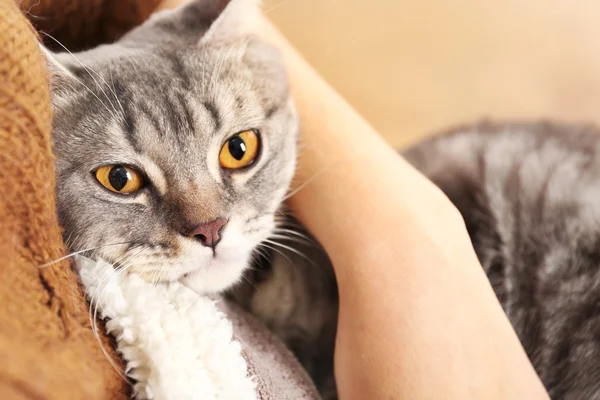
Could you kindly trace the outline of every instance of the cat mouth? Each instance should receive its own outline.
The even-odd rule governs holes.
[[[229,287],[239,281],[251,258],[252,248],[247,243],[237,243],[224,246],[222,242],[213,249],[208,249],[204,246],[190,245],[186,242],[181,252],[175,257],[168,254],[149,254],[140,258],[130,257],[113,266],[117,269],[140,276],[143,280],[154,283],[164,283],[180,281],[201,282],[197,286],[201,286],[203,291],[215,292]]]
[[[211,259],[203,265],[196,268],[181,275],[180,281],[186,286],[198,293],[204,294],[213,293],[219,293],[230,288],[242,279],[243,274],[248,265],[248,257],[241,254],[234,254],[220,257],[218,253],[216,257],[211,257]]]
[[[239,268],[236,266],[245,263],[242,257],[221,257],[217,254],[213,252],[213,256],[205,262],[197,264],[195,267],[188,269],[188,271],[170,279],[165,279],[164,282],[185,280],[200,273],[205,274],[218,274],[222,271],[226,271]],[[150,272],[151,275],[154,272]],[[142,275],[148,275],[147,273]]]

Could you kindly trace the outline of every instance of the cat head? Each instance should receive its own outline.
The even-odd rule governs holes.
[[[160,12],[115,43],[73,55],[46,53],[50,70],[54,112],[53,131],[56,159],[58,211],[66,242],[73,251],[89,249],[93,254],[152,281],[188,280],[198,291],[211,292],[223,290],[239,280],[257,245],[268,237],[274,227],[275,216],[291,181],[295,165],[298,123],[281,60],[275,50],[248,33],[246,23],[259,8],[249,0],[195,0],[175,10]]]

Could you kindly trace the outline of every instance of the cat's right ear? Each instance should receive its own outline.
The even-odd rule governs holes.
[[[70,92],[74,85],[78,82],[78,78],[68,69],[68,64],[63,60],[61,60],[61,56],[52,52],[46,48],[43,44],[39,43],[40,50],[44,56],[46,63],[46,68],[49,73],[51,92],[52,103],[55,104],[66,97],[67,93]]]

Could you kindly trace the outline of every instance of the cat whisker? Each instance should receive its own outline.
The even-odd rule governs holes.
[[[106,86],[110,87],[107,81],[103,78],[101,74],[94,70],[90,67],[86,65],[77,57],[64,45],[54,37],[47,33],[42,31],[42,35],[43,34],[48,37],[54,41],[60,46],[81,66],[88,74],[93,80],[97,87],[100,89],[115,112],[118,112],[102,87],[98,82],[92,73],[93,72],[98,78],[102,79]],[[118,102],[118,98],[114,92],[113,93]]]
[[[303,258],[316,268],[318,268],[311,259],[301,252],[294,248],[272,240],[266,239],[264,242],[271,244],[275,246],[278,246],[293,253],[298,255]]]
[[[150,277],[147,281],[153,286],[156,287],[159,280],[159,275],[162,273],[161,268],[158,268],[154,267],[154,263],[150,265],[145,266],[150,268]]]
[[[261,270],[262,269],[258,268],[255,267],[250,266],[246,268],[246,270],[253,271],[255,271],[260,272]]]
[[[119,367],[109,354],[104,346],[100,337],[97,321],[97,317],[98,305],[97,298],[103,294],[110,281],[110,273],[108,270],[103,276],[98,285],[90,297],[89,314],[90,322],[94,336],[106,358],[117,373],[124,381],[131,385],[130,381],[123,371]],[[103,282],[106,282],[103,289],[100,292]]]
[[[64,243],[67,248],[71,248],[72,242],[71,244],[72,235],[73,237],[73,233],[72,231],[66,239],[64,239]]]
[[[158,286],[159,282],[160,282],[160,278],[163,272],[162,271],[160,268],[154,268],[153,270],[150,278],[149,281],[150,284],[155,287]]]
[[[162,283],[166,281],[166,279],[165,279],[168,274],[168,269],[166,268],[162,268],[161,273],[163,274],[160,277],[160,282],[158,283]]]
[[[279,254],[285,259],[287,260],[290,265],[294,268],[295,268],[295,264],[292,262],[290,258],[286,256],[283,252],[278,249],[263,242],[258,246],[262,246],[271,250]]]
[[[110,109],[93,91],[76,77],[72,74],[71,74],[73,78],[81,84],[99,101],[100,101],[111,115],[116,116],[118,112],[102,87],[94,77],[90,71],[92,70],[84,64],[65,46],[57,39],[51,35],[41,30],[40,33],[53,40],[67,52],[89,75],[92,79],[96,85],[102,92],[104,96],[112,107],[112,112]],[[101,75],[94,71],[94,73],[102,79]]]
[[[111,365],[115,370],[127,383],[132,384],[127,377],[119,368],[115,361],[112,359],[103,345],[100,337],[97,322],[97,317],[99,304],[96,299],[102,296],[107,287],[110,282],[110,279],[114,279],[131,267],[144,249],[142,247],[128,263],[118,266],[115,271],[114,275],[110,275],[110,271],[107,271],[90,297],[90,302],[89,313],[90,321],[94,335],[100,346],[105,356]],[[116,259],[112,266],[113,267],[117,264],[129,254],[124,254]],[[103,289],[98,293],[103,282],[106,282]],[[93,314],[92,311],[92,307],[94,307]]]
[[[267,261],[269,260],[268,254],[265,254],[262,248],[258,247],[256,247],[253,254],[257,255]]]
[[[127,268],[131,265],[135,259],[128,263],[122,265],[118,265],[122,260],[128,256],[128,254],[124,254],[115,259],[115,260],[111,265],[114,269],[116,265],[116,272],[114,276],[118,276],[119,272]],[[107,271],[103,276],[98,285],[90,297],[90,318],[91,316],[91,310],[94,303],[94,299],[97,295],[100,287],[104,281],[110,278],[110,271]],[[90,321],[95,321],[97,313],[97,303],[96,308],[93,315],[95,317]],[[144,250],[142,248],[136,255],[136,256]],[[103,291],[99,293],[99,297],[103,294],[104,288]],[[92,327],[96,323],[92,322]]]
[[[255,248],[251,256],[252,257],[252,261],[248,267],[246,268],[249,270],[253,271],[260,272],[264,271],[264,269],[255,267],[253,266],[261,262],[261,259],[265,261],[266,263],[270,263],[271,258],[269,256],[266,252],[265,248],[262,248],[258,247],[256,248]]]
[[[40,268],[44,268],[62,261],[69,258],[73,257],[76,255],[82,254],[90,251],[94,251],[101,248],[112,246],[122,245],[126,244],[130,244],[132,242],[118,242],[120,243],[115,243],[98,246],[85,249],[70,253],[64,256],[44,264],[43,264],[37,267]]]
[[[283,233],[281,234],[287,233],[292,235],[297,236],[311,243],[315,243],[314,239],[311,238],[304,234],[300,232],[295,231],[291,229],[287,229],[278,227],[275,227],[274,231],[277,233]]]
[[[242,275],[242,278],[250,284],[254,289],[258,289],[257,285],[249,279],[244,275]]]
[[[273,6],[263,11],[263,15],[264,13],[265,15],[274,10],[288,3],[291,0],[283,0]]]
[[[301,244],[308,245],[312,244],[312,242],[306,239],[302,238],[292,237],[284,235],[279,235],[275,233],[270,235],[269,238],[274,239],[279,239],[293,242]]]
[[[275,215],[274,217],[276,222],[280,224],[275,228],[289,228],[294,230],[298,233],[302,233],[305,229],[302,225],[294,216],[291,212],[289,212],[282,216]]]
[[[154,287],[155,286],[164,283],[164,278],[167,274],[169,269],[162,267],[161,268],[157,268],[153,274],[151,281]]]
[[[296,194],[317,178],[329,168],[329,166],[327,166],[316,172],[313,176],[308,179],[286,195],[282,201],[286,201],[287,200]]]

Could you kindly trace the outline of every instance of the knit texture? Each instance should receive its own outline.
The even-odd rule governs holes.
[[[43,58],[39,50],[35,31],[13,0],[0,0],[0,227],[0,399],[124,399],[128,397],[128,386],[112,368],[90,328],[87,306],[69,262],[61,262],[45,268],[39,266],[63,256],[64,251],[55,211],[53,160],[51,150],[51,115],[48,79]],[[36,12],[45,18],[33,20],[56,34],[59,40],[81,46],[89,45],[110,35],[115,35],[145,18],[156,1],[118,1],[123,7],[117,12],[113,1],[91,0],[21,1],[20,5],[24,11]],[[114,361],[119,360],[106,336],[101,334],[103,346]],[[99,28],[99,22],[114,21]]]
[[[111,42],[148,17],[161,1],[159,0],[20,0],[20,6],[35,28],[41,32],[52,35],[71,51],[77,51],[103,43]],[[63,49],[53,40],[42,34],[44,44],[53,49]]]

